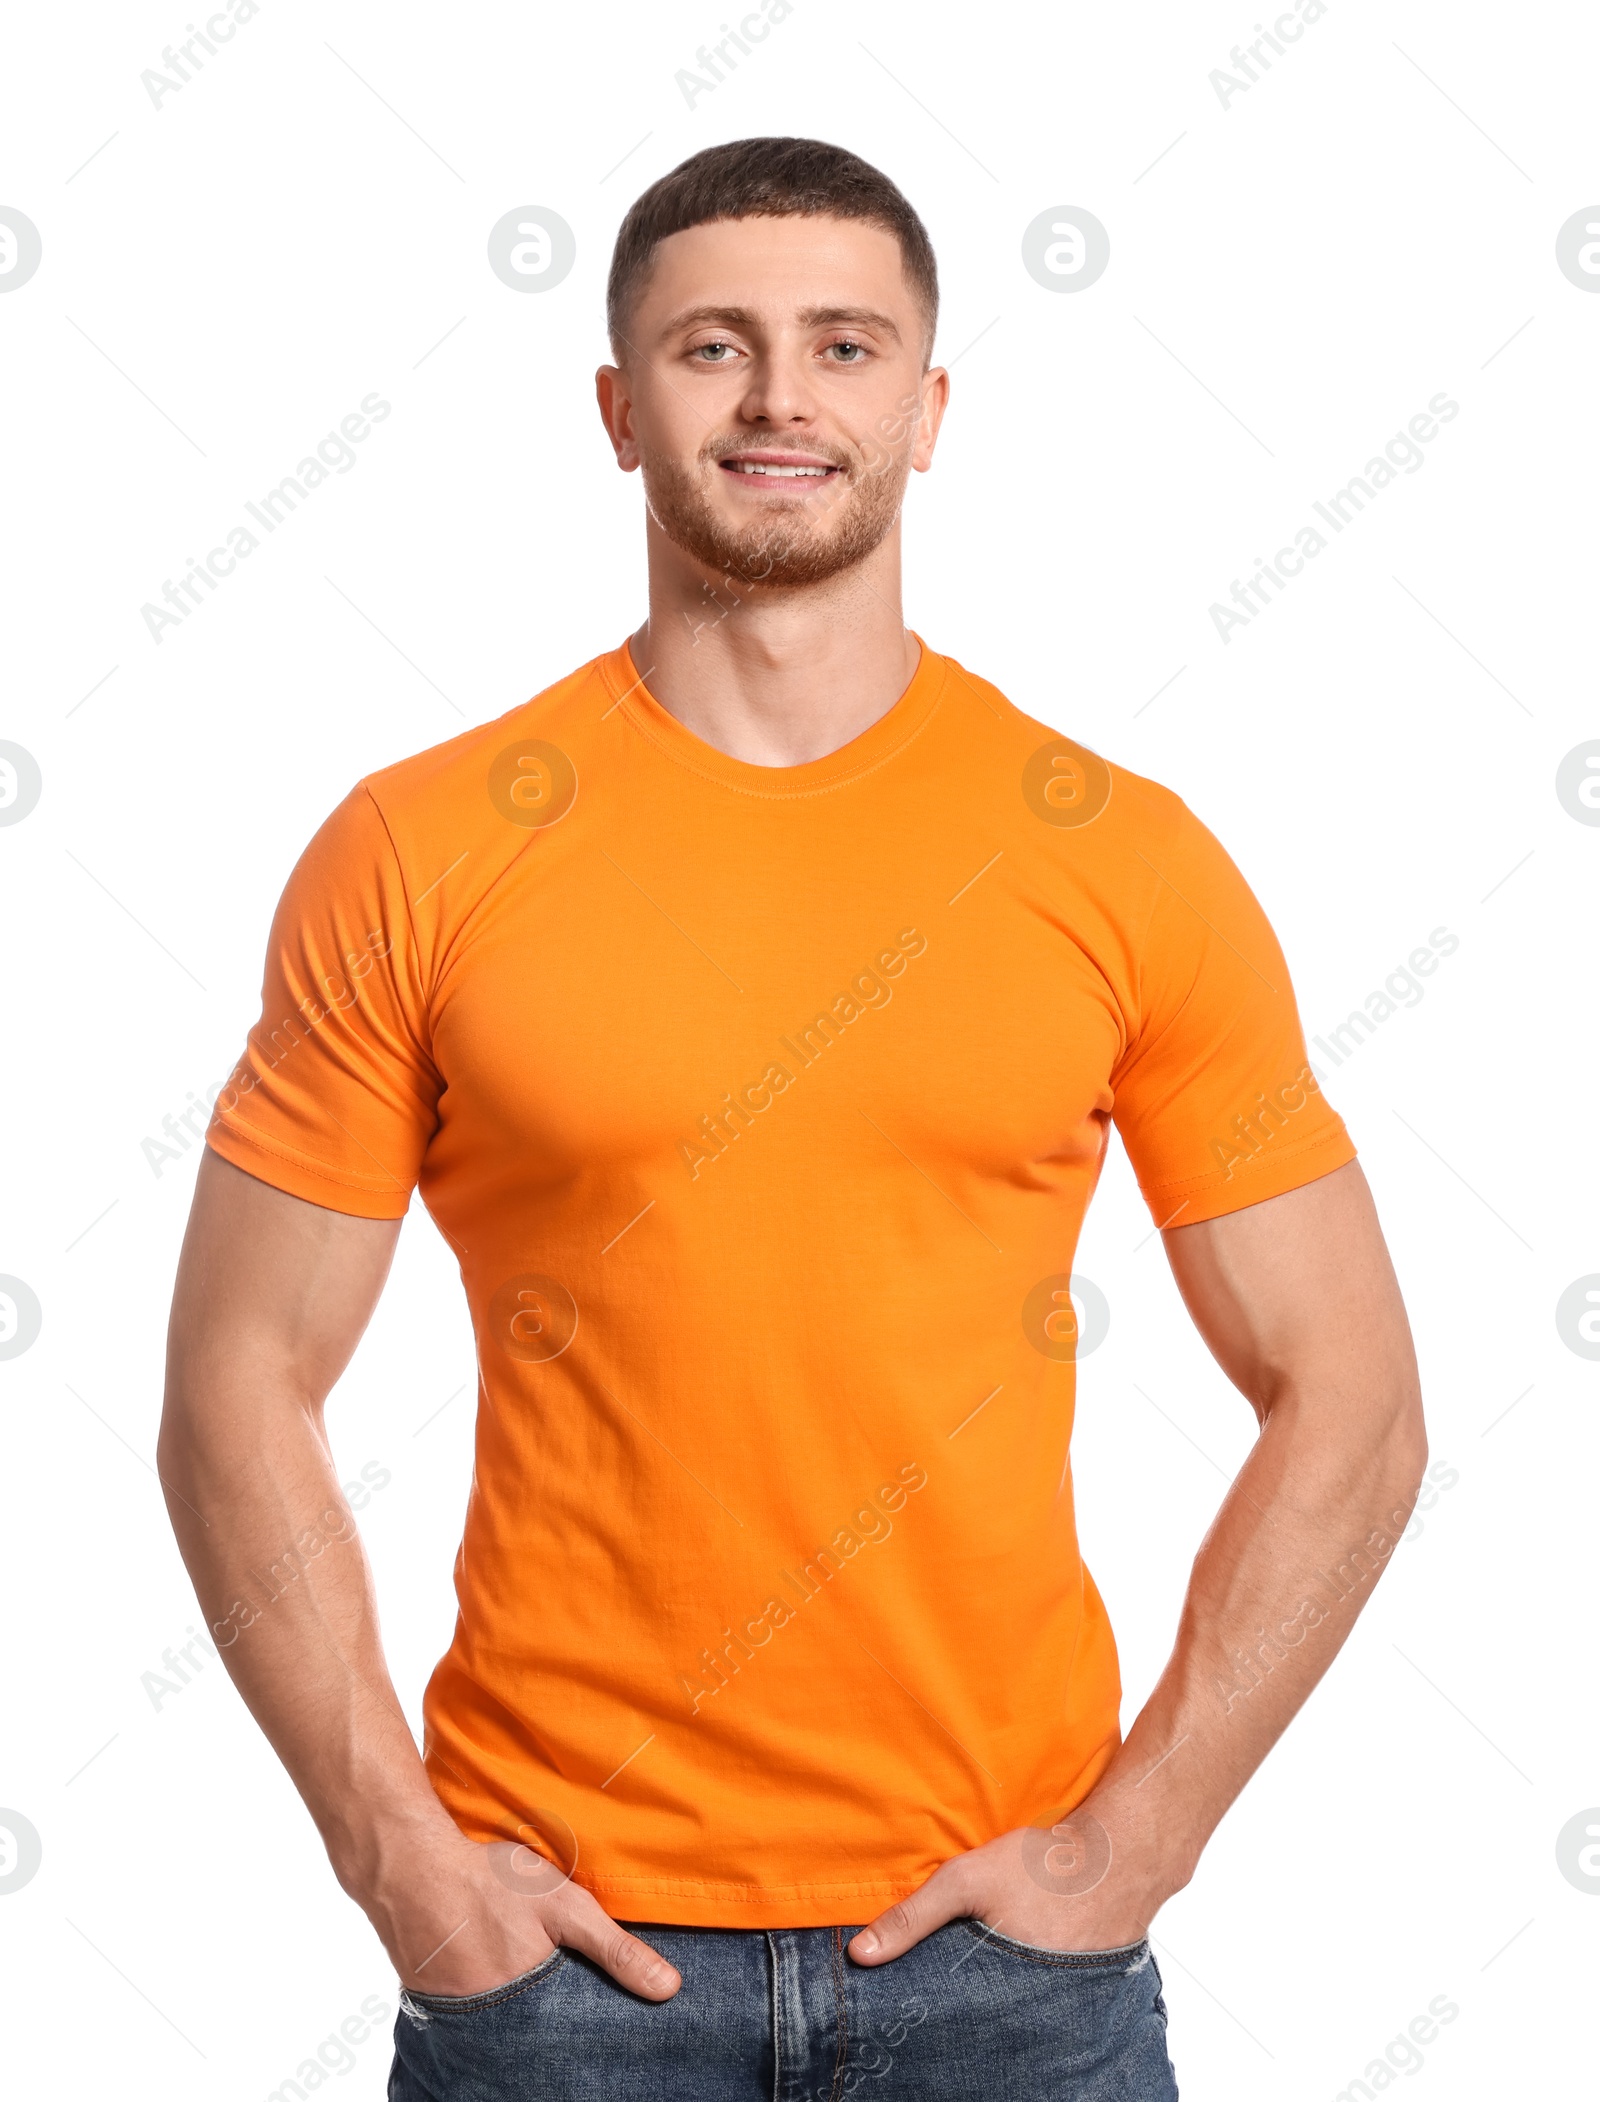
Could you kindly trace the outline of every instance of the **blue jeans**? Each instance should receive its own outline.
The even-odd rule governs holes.
[[[838,2102],[862,2096],[898,2102],[1176,2102],[1160,1976],[1148,1942],[1101,1953],[1056,1952],[1013,1941],[970,1918],[941,1927],[900,1958],[878,1968],[857,1967],[844,1952],[857,1927],[760,1931],[625,1923],[676,1967],[684,1982],[671,2001],[645,2003],[579,1954],[560,1948],[533,1970],[494,1990],[462,1999],[405,1992],[396,2022],[389,2102],[807,2102]]]

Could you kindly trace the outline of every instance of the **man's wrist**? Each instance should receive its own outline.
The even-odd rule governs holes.
[[[1133,1785],[1102,1781],[1070,1815],[1091,1817],[1099,1823],[1111,1844],[1108,1872],[1125,1891],[1141,1893],[1152,1915],[1193,1878],[1206,1838],[1193,1830],[1181,1804],[1172,1800],[1147,1800]]]
[[[373,1807],[363,1803],[322,1822],[324,1841],[332,1868],[343,1890],[365,1908],[382,1897],[398,1880],[411,1878],[419,1861],[458,1851],[464,1841],[458,1827],[430,1790],[427,1797]]]

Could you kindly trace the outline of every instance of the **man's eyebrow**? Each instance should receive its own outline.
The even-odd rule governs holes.
[[[869,327],[899,342],[901,332],[890,316],[878,310],[859,306],[829,306],[802,309],[798,318],[805,327],[821,327],[839,325],[851,325]]]
[[[802,327],[810,328],[843,325],[870,327],[897,342],[901,340],[900,331],[891,316],[866,306],[810,306],[799,311],[797,318]],[[693,327],[715,324],[751,331],[760,326],[759,318],[750,310],[741,307],[706,304],[686,308],[673,315],[663,326],[662,334],[668,336]]]
[[[662,328],[662,335],[671,335],[682,329],[712,323],[721,323],[732,327],[747,328],[753,325],[755,318],[748,310],[734,306],[722,306],[706,304],[686,308],[671,316]]]

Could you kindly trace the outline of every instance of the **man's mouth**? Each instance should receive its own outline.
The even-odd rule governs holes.
[[[775,452],[761,452],[729,456],[718,463],[721,470],[740,477],[782,480],[800,480],[821,481],[837,475],[841,470],[833,463],[813,456]]]

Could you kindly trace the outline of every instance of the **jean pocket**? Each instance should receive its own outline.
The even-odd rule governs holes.
[[[494,2008],[519,1995],[553,1975],[565,1963],[567,1951],[558,1946],[535,1967],[503,1984],[473,1995],[430,1995],[402,1987],[399,1994],[400,2009],[415,2020],[426,2021],[435,2015],[476,2013]]]
[[[1142,1970],[1153,1961],[1147,1936],[1135,1943],[1102,1950],[1079,1951],[1029,1943],[1004,1934],[975,1917],[969,1917],[962,1923],[979,1943],[994,1946],[998,1951],[1041,1966],[1083,1971],[1117,1972],[1128,1975]]]

